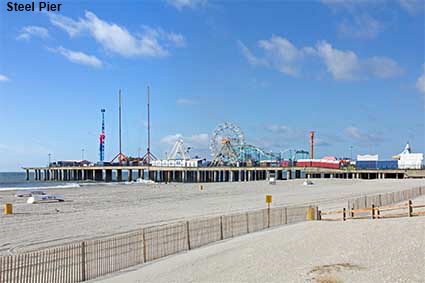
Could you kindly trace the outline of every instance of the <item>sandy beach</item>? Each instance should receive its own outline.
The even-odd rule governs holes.
[[[152,185],[140,184],[126,185],[122,184],[92,185],[63,189],[52,189],[50,192],[64,194],[67,201],[60,203],[50,203],[31,205],[25,203],[26,199],[13,197],[14,191],[0,191],[0,203],[13,203],[14,215],[1,215],[0,253],[6,255],[82,239],[86,239],[130,230],[154,223],[171,221],[205,215],[227,214],[233,212],[261,208],[265,208],[264,195],[273,194],[273,206],[287,206],[305,204],[317,204],[322,208],[341,208],[345,206],[347,199],[368,194],[396,191],[425,185],[425,180],[362,180],[316,179],[313,186],[302,186],[303,180],[280,181],[275,185],[270,185],[264,181],[252,182],[203,184],[204,190],[199,190],[199,184],[156,184]]]
[[[177,254],[94,281],[100,283],[124,282],[129,283],[152,282],[160,283],[197,282],[213,283],[224,282],[234,283],[239,282],[255,283],[265,282],[269,283],[288,282],[336,283],[381,282],[385,283],[404,282],[424,283],[425,273],[425,217],[377,220],[356,220],[344,222],[304,222],[246,235],[183,253]]]

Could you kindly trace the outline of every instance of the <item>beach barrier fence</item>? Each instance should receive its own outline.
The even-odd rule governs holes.
[[[394,204],[397,203],[415,198],[425,194],[425,187],[417,187],[401,191],[387,193],[375,195],[365,196],[349,200],[347,208],[352,210],[355,209],[360,209],[369,208],[373,205],[376,207]]]
[[[413,200],[408,200],[408,202],[406,203],[394,205],[376,206],[372,204],[372,206],[367,208],[355,209],[349,209],[343,208],[342,210],[326,211],[319,211],[319,219],[323,221],[344,221],[354,219],[380,219],[389,218],[406,217],[421,216],[425,216],[425,204],[413,204]],[[328,217],[328,215],[342,215],[338,217]]]
[[[318,210],[317,206],[303,206],[299,207],[276,207],[212,217],[205,217],[167,224],[158,225],[142,228],[138,230],[95,239],[81,241],[41,250],[14,255],[0,257],[0,283],[42,283],[46,282],[65,283],[81,282],[89,280],[150,261],[226,239],[262,230],[273,227],[305,221],[308,208],[314,208],[317,214]]]

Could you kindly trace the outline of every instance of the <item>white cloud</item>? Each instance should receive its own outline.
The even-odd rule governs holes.
[[[209,139],[209,135],[205,133],[197,134],[189,136],[183,136],[182,134],[178,133],[173,135],[168,135],[164,137],[160,140],[160,142],[165,144],[172,145],[179,139],[183,139],[184,142],[186,146],[189,146],[199,148],[206,148],[208,147]]]
[[[403,73],[402,69],[395,60],[389,58],[376,56],[366,59],[363,64],[365,68],[373,75],[380,78],[389,78],[397,76]]]
[[[346,128],[345,127],[344,131],[349,137],[359,142],[366,143],[375,143],[380,142],[383,140],[380,136],[379,134],[373,133],[365,133],[361,131],[358,128],[351,126]]]
[[[49,37],[49,34],[48,29],[44,28],[45,27],[33,26],[26,26],[21,29],[21,32],[17,37],[18,40],[23,40],[21,39],[28,40],[34,36],[39,37],[44,39]]]
[[[184,37],[180,34],[178,34],[171,32],[167,32],[165,31],[161,28],[152,28],[148,26],[143,26],[144,29],[147,35],[151,36],[152,38],[156,38],[165,40],[177,47],[181,47],[185,46],[185,41]]]
[[[417,79],[416,86],[419,91],[423,93],[425,93],[425,66],[424,64],[424,69],[422,75]]]
[[[405,10],[411,14],[416,14],[425,11],[425,2],[422,0],[399,0],[400,6]]]
[[[279,71],[288,75],[295,76],[299,74],[298,68],[296,64],[298,60],[302,59],[303,55],[303,51],[296,48],[290,41],[285,38],[278,36],[273,35],[270,40],[260,40],[258,43],[260,47],[264,50],[267,57],[269,57],[269,63],[272,63]]]
[[[180,34],[166,32],[159,28],[152,28],[144,26],[144,32],[137,34],[130,33],[125,27],[112,23],[107,22],[101,19],[91,12],[86,11],[84,18],[77,21],[64,16],[51,13],[47,13],[50,19],[51,23],[63,29],[72,37],[85,32],[89,34],[107,51],[127,57],[147,56],[156,57],[161,57],[169,55],[169,51],[164,46],[168,44],[178,47],[184,46],[184,37]]]
[[[333,48],[329,43],[323,41],[316,44],[317,53],[322,59],[326,66],[328,71],[332,74],[333,78],[337,80],[341,80],[354,79],[359,71],[360,67],[359,59],[355,53],[351,51],[344,51]]]
[[[5,82],[11,80],[5,75],[0,74],[0,82]]]
[[[251,65],[263,65],[267,66],[268,64],[267,60],[258,58],[240,41],[238,41],[238,44],[244,57],[246,58]]]
[[[179,134],[170,135],[164,136],[166,137],[161,138],[160,142],[163,143],[169,144],[172,145],[179,139],[184,137],[182,135],[178,133]]]
[[[251,65],[256,65],[269,66],[287,75],[294,76],[298,76],[300,72],[298,67],[299,62],[304,56],[304,51],[295,47],[288,39],[279,36],[273,35],[270,39],[266,40],[258,40],[258,46],[262,49],[264,54],[264,58],[261,58],[254,55],[242,42],[238,41],[238,43],[244,56]]]
[[[379,78],[389,78],[394,77],[403,73],[403,71],[396,61],[390,58],[377,56],[369,58],[360,58],[352,51],[347,51],[335,49],[329,43],[322,41],[317,44],[316,47],[317,52],[324,62],[328,70],[332,75],[335,80],[349,80],[365,78],[372,76]]]
[[[193,135],[187,138],[187,139],[190,144],[201,145],[206,145],[209,141],[209,135],[205,133],[203,133],[199,134]]]
[[[341,23],[338,24],[338,31],[341,36],[347,37],[367,39],[372,39],[376,37],[384,30],[385,26],[383,23],[374,16],[376,8],[385,5],[385,0],[322,0],[321,2],[329,7],[335,14],[341,14],[343,19]]]
[[[177,104],[188,105],[192,105],[197,103],[197,101],[191,99],[183,98],[178,98],[176,101]]]
[[[289,141],[292,142],[306,139],[308,135],[308,131],[304,129],[299,128],[295,128],[282,124],[268,124],[262,127],[262,128],[269,132],[272,136],[273,137],[269,139],[271,140],[279,140],[278,144],[283,142],[280,140],[285,140],[285,143]],[[263,145],[266,145],[268,142],[270,147],[271,146],[277,142],[273,141],[265,141],[264,140]]]
[[[389,78],[394,77],[403,73],[403,71],[396,61],[390,58],[377,56],[369,58],[360,58],[352,51],[347,50],[347,51],[335,49],[329,43],[322,41],[316,45],[317,54],[322,58],[328,70],[336,80],[350,80],[364,78],[371,76],[379,78]]]
[[[250,64],[257,65],[269,66],[287,75],[294,76],[300,75],[304,62],[306,58],[319,58],[325,66],[327,70],[335,80],[351,80],[371,77],[384,78],[388,78],[400,75],[403,71],[397,63],[397,62],[390,58],[377,56],[368,58],[360,58],[355,52],[348,50],[340,50],[335,48],[329,43],[325,41],[320,41],[313,47],[308,46],[302,48],[298,48],[291,43],[288,39],[275,35],[269,40],[262,40],[258,41],[259,47],[263,49],[264,54],[263,58],[255,56],[250,50],[241,43],[242,47],[242,52]]]
[[[168,3],[173,6],[179,10],[181,10],[184,8],[194,8],[202,6],[206,4],[207,2],[207,0],[167,0]]]
[[[291,130],[290,129],[288,126],[284,125],[273,124],[271,125],[267,125],[266,128],[268,130],[275,133],[286,133]]]
[[[379,21],[367,13],[363,13],[359,15],[354,15],[352,20],[347,20],[339,25],[339,33],[344,36],[347,37],[361,38],[370,39],[377,37],[380,32],[384,30],[384,25]]]
[[[71,37],[73,37],[80,33],[84,28],[85,24],[83,20],[76,21],[68,17],[62,15],[49,12],[45,14],[47,14],[49,18],[51,23],[56,26],[61,28],[67,32]]]
[[[62,55],[72,62],[91,66],[94,67],[102,67],[103,65],[102,61],[100,60],[96,57],[95,56],[86,54],[82,52],[74,51],[61,47],[57,47],[59,48],[49,48],[50,51],[58,53]]]
[[[320,138],[316,138],[314,142],[315,146],[330,146],[333,144],[328,141]]]
[[[328,6],[335,11],[339,10],[343,10],[352,12],[359,11],[359,9],[367,8],[371,6],[379,5],[385,3],[385,0],[321,0],[322,3]]]

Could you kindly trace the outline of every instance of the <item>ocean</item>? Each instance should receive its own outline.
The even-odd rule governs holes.
[[[72,182],[62,182],[48,181],[50,182],[42,181],[34,181],[34,173],[30,173],[30,180],[28,181],[26,180],[26,176],[25,172],[0,172],[0,191],[9,190],[20,190],[42,188],[46,188],[69,187],[79,187],[79,184],[75,182],[71,183]]]

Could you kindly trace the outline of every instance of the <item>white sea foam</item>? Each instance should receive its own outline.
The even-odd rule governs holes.
[[[0,191],[9,191],[28,190],[44,190],[51,189],[70,188],[75,188],[80,187],[80,185],[76,183],[70,183],[62,185],[43,186],[24,187],[10,187],[0,188]]]

